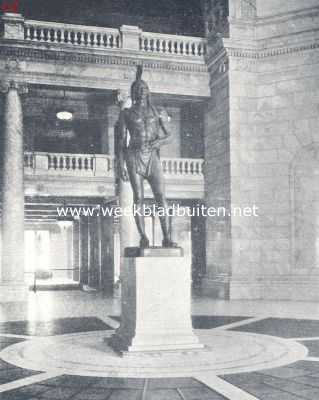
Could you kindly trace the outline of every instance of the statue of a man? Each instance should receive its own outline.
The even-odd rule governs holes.
[[[149,87],[142,79],[142,66],[138,66],[136,79],[131,88],[132,107],[121,110],[119,122],[119,139],[118,144],[119,170],[120,178],[124,181],[130,181],[133,190],[134,202],[136,209],[142,209],[144,198],[144,178],[148,181],[152,190],[157,206],[165,210],[167,209],[167,203],[165,197],[165,191],[164,178],[159,153],[160,147],[168,142],[170,135],[157,111],[151,104]],[[169,226],[167,212],[159,217],[163,234],[162,247],[177,247],[176,243],[172,242],[169,236]],[[136,212],[135,219],[138,231],[140,235],[140,247],[145,248],[149,247],[149,240],[145,232],[144,216],[139,215]],[[162,131],[163,135],[159,135]]]

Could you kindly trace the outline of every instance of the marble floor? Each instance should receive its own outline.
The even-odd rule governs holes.
[[[103,348],[102,338],[109,337],[120,322],[120,302],[118,297],[111,298],[95,292],[71,291],[30,292],[28,303],[0,304],[0,400],[58,399],[91,400],[217,400],[291,400],[302,399],[315,400],[319,398],[319,303],[246,301],[223,301],[200,297],[195,297],[192,304],[193,324],[195,331],[210,351],[204,354],[186,353],[180,356],[157,357],[157,361],[117,359]]]

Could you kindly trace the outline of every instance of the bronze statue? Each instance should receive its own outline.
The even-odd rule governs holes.
[[[135,82],[131,85],[131,91],[132,107],[121,110],[119,121],[119,146],[118,150],[120,179],[124,181],[130,181],[133,190],[134,202],[136,208],[142,207],[144,199],[144,178],[148,181],[152,190],[157,206],[167,210],[167,203],[165,197],[165,190],[164,179],[160,157],[160,147],[168,142],[170,135],[157,111],[151,103],[149,87],[142,79],[143,66],[138,66],[136,78]],[[169,226],[167,213],[159,217],[163,236],[162,243],[163,247],[177,247],[176,243],[172,242],[169,236]],[[140,247],[145,248],[149,247],[149,240],[145,232],[144,216],[139,215],[135,213],[135,219],[138,231],[140,235]],[[160,130],[164,135],[160,136]],[[129,134],[129,144],[128,141],[128,132]]]

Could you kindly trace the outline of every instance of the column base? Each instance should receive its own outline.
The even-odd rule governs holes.
[[[0,281],[0,303],[19,302],[26,302],[28,298],[29,288],[29,286],[24,283],[20,284],[16,284],[2,283]]]
[[[149,352],[175,351],[190,351],[204,348],[193,331],[191,320],[191,265],[182,255],[182,249],[178,248],[173,249],[151,248],[137,253],[133,248],[127,249],[125,253],[128,257],[124,258],[122,275],[122,319],[120,327],[112,337],[108,340],[108,344],[116,351],[124,355]]]

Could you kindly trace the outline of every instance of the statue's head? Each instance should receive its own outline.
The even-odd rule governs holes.
[[[137,68],[136,80],[133,83],[131,87],[131,96],[133,104],[136,103],[146,102],[149,103],[150,101],[150,92],[149,88],[147,84],[142,78],[143,68],[140,64]]]

